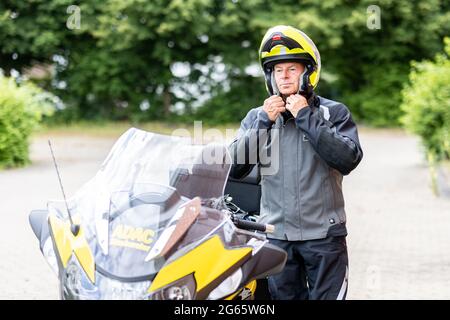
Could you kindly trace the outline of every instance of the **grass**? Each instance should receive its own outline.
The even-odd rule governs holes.
[[[186,124],[182,123],[150,122],[135,124],[128,122],[115,122],[111,121],[103,122],[87,122],[83,121],[67,125],[43,125],[34,133],[33,137],[46,137],[51,136],[55,137],[83,136],[87,138],[105,138],[116,139],[130,128],[134,127],[140,129],[151,132],[168,135],[190,137],[195,141],[199,143],[206,143],[214,141],[231,141],[236,135],[240,123],[224,124],[217,126],[203,124],[199,122],[195,124],[194,123]]]
[[[89,122],[83,121],[67,125],[43,125],[35,132],[34,136],[41,136],[54,135],[63,136],[78,135],[105,138],[111,138],[118,137],[127,130],[132,127],[156,133],[170,135],[179,135],[184,136],[188,135],[192,136],[196,133],[204,132],[205,136],[212,135],[219,135],[234,134],[239,127],[238,123],[215,126],[197,123],[199,124],[168,123],[166,122],[150,122],[135,124],[128,122],[115,122],[111,121],[101,122]]]

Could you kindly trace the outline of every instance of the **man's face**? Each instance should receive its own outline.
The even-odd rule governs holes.
[[[299,89],[299,79],[304,70],[304,66],[300,63],[296,62],[287,62],[283,63],[279,63],[274,66],[274,71],[275,81],[279,90],[282,95],[286,97],[293,94],[297,93]]]

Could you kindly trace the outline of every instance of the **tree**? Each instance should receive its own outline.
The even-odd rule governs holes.
[[[208,95],[216,101],[208,105],[226,109],[231,104],[236,105],[236,98],[226,93],[239,82],[243,110],[259,104],[264,86],[255,95],[255,79],[245,71],[249,65],[258,63],[257,53],[261,39],[267,29],[275,24],[290,24],[303,30],[315,41],[322,55],[323,71],[318,90],[320,94],[342,101],[348,105],[356,117],[376,125],[397,125],[400,114],[401,88],[408,78],[410,60],[428,59],[442,49],[442,39],[450,30],[450,2],[442,0],[419,1],[395,0],[342,0],[314,1],[282,0],[278,1],[260,0],[107,0],[103,1],[43,0],[24,1],[7,0],[0,3],[0,66],[8,73],[13,68],[20,71],[35,64],[51,64],[54,68],[52,77],[39,83],[63,98],[72,116],[80,118],[145,119],[169,118],[176,112],[173,107],[181,103],[186,114],[210,114],[198,109]],[[366,24],[372,17],[368,8],[373,5],[379,5],[381,29],[369,29]],[[73,5],[79,5],[80,28],[66,28],[67,21],[76,13],[68,13],[67,9]],[[185,65],[185,74],[177,75],[173,68],[177,64]],[[227,79],[216,75],[219,67],[230,75]]]

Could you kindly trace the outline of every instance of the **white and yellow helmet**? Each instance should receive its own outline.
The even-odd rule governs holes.
[[[317,85],[320,77],[321,63],[319,51],[312,40],[305,34],[301,31],[290,26],[279,25],[271,28],[267,31],[261,43],[259,51],[260,62],[264,72],[266,81],[266,87],[270,95],[279,94],[273,75],[273,68],[276,63],[292,61],[303,63],[305,67],[305,71],[300,78],[299,82],[299,92],[305,92],[308,96]]]

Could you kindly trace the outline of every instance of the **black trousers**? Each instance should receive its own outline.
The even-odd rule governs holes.
[[[338,237],[328,237],[324,239],[301,241],[289,241],[269,239],[270,243],[278,246],[284,249],[288,255],[286,265],[282,272],[268,278],[268,286],[272,299],[277,300],[315,300],[319,299],[324,300],[345,299],[347,293],[348,271],[348,256],[345,236]]]

